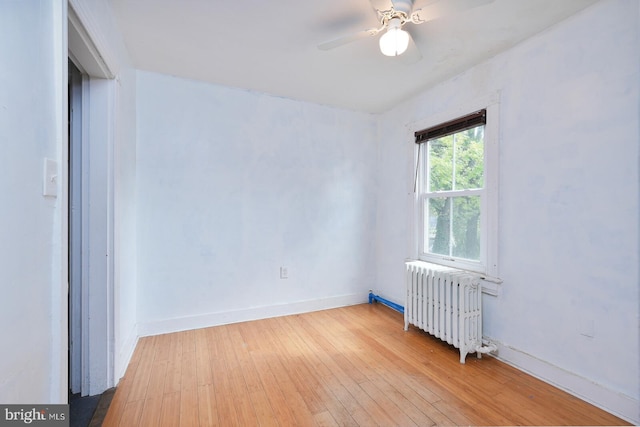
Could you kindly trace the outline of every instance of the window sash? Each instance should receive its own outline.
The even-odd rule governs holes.
[[[487,146],[485,133],[483,143],[483,165],[484,171],[482,181],[482,188],[469,188],[453,190],[447,190],[429,191],[430,167],[429,142],[456,133],[463,132],[474,127],[485,126],[486,132],[486,124],[476,122],[465,127],[461,126],[453,132],[439,134],[433,138],[419,142],[416,137],[416,143],[420,144],[419,148],[422,152],[419,169],[418,187],[419,218],[418,225],[420,229],[418,245],[418,257],[423,260],[438,263],[453,264],[459,268],[481,272],[485,272],[486,246],[487,231],[486,224],[487,207],[486,198],[486,154]],[[453,231],[449,229],[450,249],[448,254],[441,254],[429,251],[429,228],[427,212],[428,207],[427,201],[432,198],[456,198],[478,196],[480,200],[480,216],[479,220],[480,236],[480,243],[478,259],[470,259],[452,255],[451,242]],[[481,110],[483,122],[486,118],[486,110]],[[464,123],[471,123],[462,118],[457,120]],[[447,122],[442,126],[447,126],[452,122]],[[437,125],[430,129],[438,129]],[[454,223],[452,218],[450,224]]]
[[[485,258],[485,241],[487,236],[486,221],[487,210],[486,193],[485,189],[476,189],[472,190],[466,190],[426,193],[420,194],[419,199],[419,225],[420,229],[419,238],[419,258],[429,261],[436,259],[451,261],[459,261],[467,265],[466,268],[474,270],[484,270],[484,265],[483,261]],[[478,259],[471,259],[453,255],[451,249],[447,255],[429,251],[428,236],[430,230],[428,220],[428,202],[430,199],[443,198],[457,199],[475,196],[480,198],[480,214],[479,218],[480,238],[479,236],[480,245]],[[453,235],[453,231],[449,229],[449,240]],[[450,227],[453,223],[453,218],[451,218]],[[453,209],[454,202],[450,208]]]

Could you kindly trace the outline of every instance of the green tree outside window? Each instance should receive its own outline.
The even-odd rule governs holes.
[[[484,180],[484,126],[477,127],[428,141],[428,166],[427,189],[429,196],[425,199],[426,205],[424,211],[426,218],[425,252],[473,260],[480,260],[480,225],[481,207],[479,195],[455,194],[467,190],[478,190],[483,188]],[[447,196],[438,197],[438,192],[448,192]]]

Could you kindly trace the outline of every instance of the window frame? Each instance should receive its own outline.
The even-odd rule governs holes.
[[[413,153],[413,163],[411,185],[413,222],[412,239],[412,254],[414,259],[480,273],[488,280],[498,280],[498,203],[499,151],[499,96],[498,93],[466,103],[413,123],[408,126]],[[426,199],[422,187],[426,185],[427,143],[415,144],[415,132],[449,122],[482,109],[486,110],[486,122],[484,130],[484,184],[482,190],[467,190],[456,192],[456,196],[481,194],[480,251],[480,258],[479,262],[441,255],[423,252],[424,244],[424,209]],[[438,192],[439,197],[447,197],[455,192]]]

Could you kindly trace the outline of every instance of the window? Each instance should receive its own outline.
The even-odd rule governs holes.
[[[497,107],[488,107],[469,114],[437,123],[414,133],[417,159],[416,182],[416,242],[418,259],[479,272],[492,277],[497,276],[496,248],[497,222],[497,145],[494,118],[491,113],[497,111]]]

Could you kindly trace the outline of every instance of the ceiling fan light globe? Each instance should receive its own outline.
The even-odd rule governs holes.
[[[379,43],[381,52],[387,56],[399,56],[407,50],[409,42],[409,34],[400,28],[390,28],[387,32],[380,37]]]

